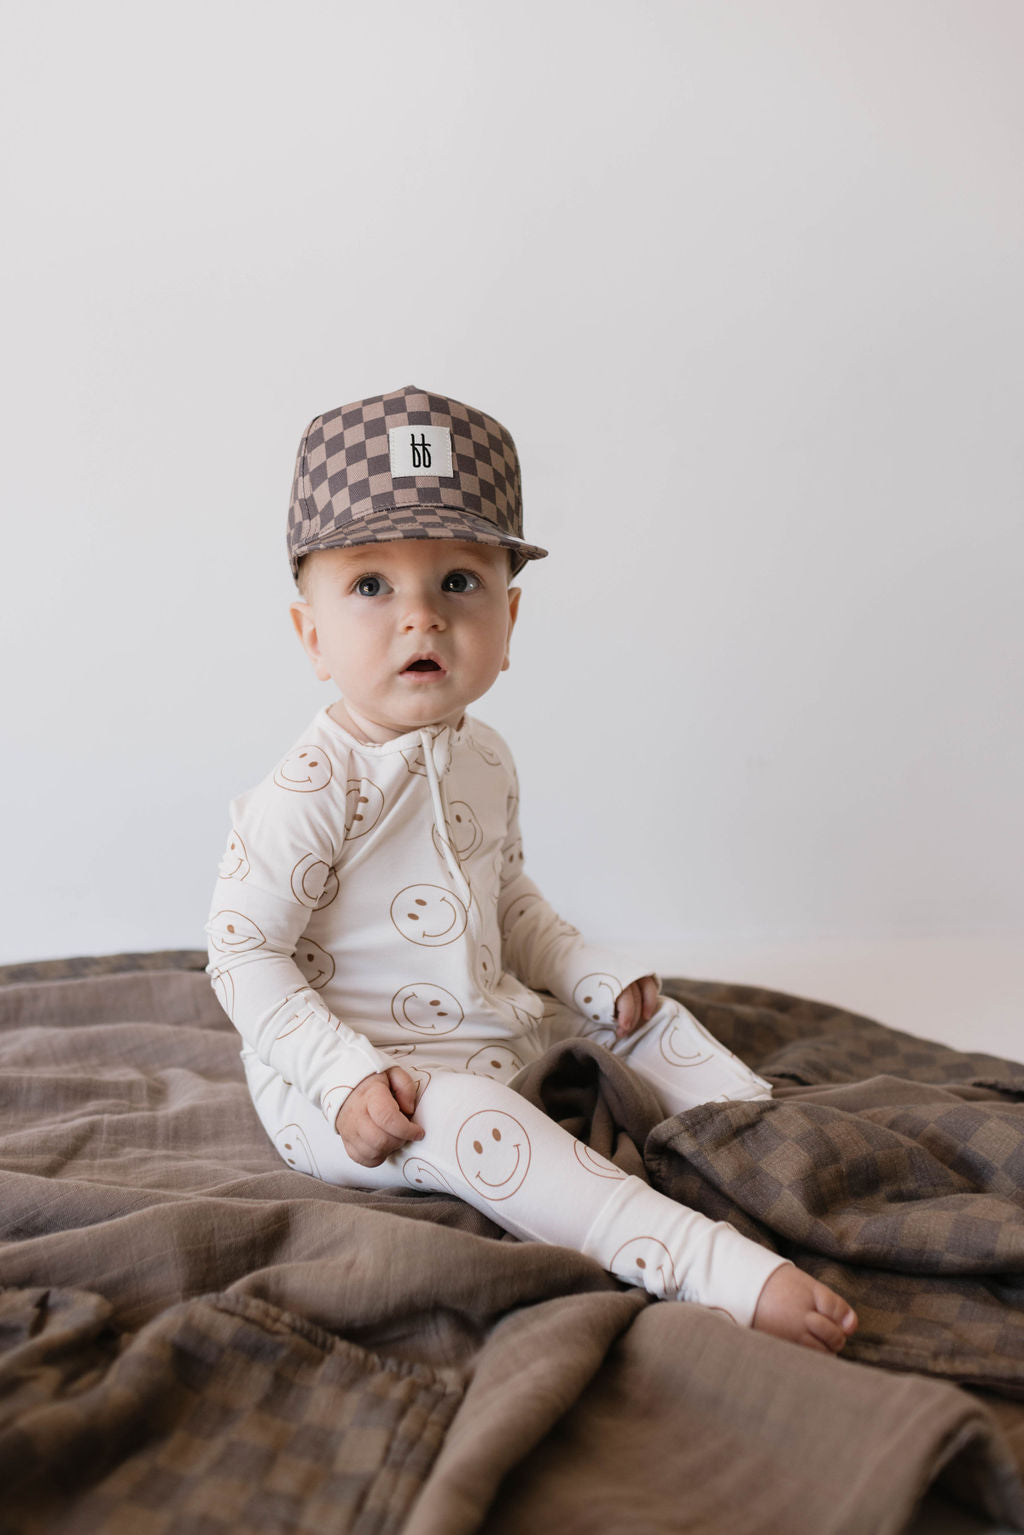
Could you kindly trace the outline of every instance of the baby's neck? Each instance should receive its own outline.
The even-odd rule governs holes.
[[[326,710],[330,718],[348,733],[355,737],[361,744],[379,745],[409,733],[418,727],[393,728],[369,721],[348,706],[344,699],[339,699]],[[461,727],[463,715],[457,724]],[[422,728],[435,728],[432,726],[426,726]]]

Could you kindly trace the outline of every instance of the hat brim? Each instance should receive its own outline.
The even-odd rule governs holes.
[[[438,503],[434,505],[416,505],[376,511],[326,530],[300,547],[291,549],[292,576],[297,576],[299,560],[316,550],[409,540],[466,541],[507,548],[517,557],[513,562],[512,575],[518,574],[528,561],[547,557],[548,550],[505,533],[485,518]]]

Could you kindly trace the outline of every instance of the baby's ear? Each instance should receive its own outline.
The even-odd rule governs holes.
[[[521,589],[512,587],[508,589],[509,611],[509,621],[506,640],[505,653],[501,669],[503,671],[509,669],[510,663],[510,643],[512,634],[518,614],[521,593]]]
[[[312,607],[308,602],[300,600],[290,604],[289,611],[293,624],[304,649],[309,657],[318,679],[324,681],[330,680],[330,674],[321,655],[316,624]]]

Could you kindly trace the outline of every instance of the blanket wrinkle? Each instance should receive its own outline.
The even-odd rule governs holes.
[[[172,1531],[254,1529],[316,1535],[325,1528],[350,1530],[360,1535],[399,1535],[416,1492],[429,1470],[463,1392],[456,1372],[382,1358],[255,1299],[208,1296],[171,1307],[133,1337],[121,1337],[103,1325],[108,1308],[85,1292],[61,1292],[43,1329],[33,1336],[33,1294],[7,1291],[0,1298],[4,1328],[0,1375],[4,1387],[0,1439],[4,1531],[26,1532],[156,1529]]]
[[[882,1075],[852,1086],[808,1088],[766,1104],[706,1105],[653,1129],[645,1153],[654,1186],[716,1219],[725,1219],[784,1254],[843,1294],[858,1311],[862,1325],[845,1350],[849,1357],[894,1368],[917,1370],[1024,1397],[1024,1120],[1019,1106],[998,1100],[965,1102],[954,1093]]]
[[[949,1486],[974,1509],[1024,1531],[1024,1372],[1019,1139],[1024,1067],[919,1041],[827,1004],[728,983],[670,980],[664,986],[778,1089],[772,1106],[718,1104],[663,1122],[648,1092],[609,1055],[576,1040],[527,1070],[519,1089],[616,1164],[776,1246],[851,1299],[863,1325],[839,1361],[736,1327],[701,1307],[650,1301],[571,1250],[515,1241],[452,1197],[336,1190],[280,1164],[246,1097],[235,1035],[202,974],[205,954],[103,960],[91,976],[20,966],[16,984],[0,985],[0,1408],[0,1473],[17,1478],[0,1511],[0,1528],[72,1535],[216,1535],[240,1529],[519,1535],[557,1526],[578,1534],[689,1529],[701,1535],[900,1535],[928,1487]],[[88,1128],[81,1141],[61,1130],[72,1118]]]
[[[531,1535],[538,1508],[544,1508],[544,1528],[572,1530],[573,1535],[623,1535],[641,1530],[647,1535],[722,1535],[899,1535],[930,1485],[955,1486],[958,1497],[990,1517],[1019,1529],[1024,1512],[1014,1461],[988,1411],[955,1387],[910,1376],[897,1377],[804,1350],[796,1352],[772,1337],[741,1331],[701,1307],[661,1304],[645,1310],[611,1353],[594,1383],[503,1486],[483,1527],[485,1535]],[[580,1507],[578,1487],[603,1463],[632,1471],[601,1481],[601,1498]],[[671,1448],[662,1428],[671,1402]],[[827,1411],[808,1411],[826,1401]]]
[[[500,1495],[501,1485],[584,1395],[608,1355],[650,1300],[646,1295],[633,1290],[548,1299],[528,1309],[518,1308],[497,1325],[479,1359],[432,1472],[411,1513],[406,1535],[472,1535]]]

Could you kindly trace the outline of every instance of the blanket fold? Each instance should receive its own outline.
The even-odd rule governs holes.
[[[245,1093],[236,1037],[202,975],[203,954],[105,959],[91,975],[19,969],[0,989],[0,1517],[4,1532],[181,1535],[233,1530],[515,1535],[558,1526],[578,1535],[689,1530],[698,1535],[899,1535],[928,1488],[939,1483],[976,1510],[1023,1530],[1024,1262],[1024,1067],[920,1041],[826,1004],[726,983],[671,981],[665,987],[777,1088],[770,1104],[712,1104],[663,1122],[647,1089],[597,1046],[573,1040],[530,1068],[518,1085],[525,1095],[617,1165],[785,1253],[847,1295],[863,1325],[839,1361],[739,1328],[701,1307],[651,1302],[576,1252],[515,1241],[452,1197],[401,1191],[382,1196],[333,1188],[281,1165]]]

